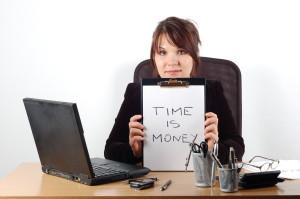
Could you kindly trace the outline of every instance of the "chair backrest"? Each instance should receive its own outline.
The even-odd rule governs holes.
[[[200,70],[197,71],[197,77],[203,77],[209,80],[217,80],[221,82],[224,92],[224,94],[227,100],[237,127],[239,134],[242,135],[242,99],[241,78],[241,74],[240,70],[236,64],[228,60],[211,58],[205,57],[201,57],[201,65]],[[134,82],[139,84],[142,78],[153,78],[152,68],[149,59],[141,62],[136,68],[134,74]]]

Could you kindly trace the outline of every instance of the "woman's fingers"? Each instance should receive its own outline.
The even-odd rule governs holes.
[[[133,143],[140,141],[143,141],[145,139],[143,137],[139,136],[135,136],[131,138],[133,139],[129,140]]]
[[[206,120],[204,124],[205,125],[204,136],[205,140],[207,140],[208,144],[208,148],[210,149],[214,148],[213,147],[214,140],[218,141],[219,140],[218,133],[218,118],[216,114],[212,112],[209,112],[205,114],[206,118]]]
[[[130,121],[128,125],[129,125],[129,129],[135,128],[140,129],[144,129],[144,126],[139,122],[137,121],[143,117],[140,115],[134,115],[134,116],[130,118]]]
[[[142,117],[142,115],[135,115],[130,118],[130,122],[136,122],[136,121],[141,119]]]
[[[130,131],[129,137],[131,138],[135,136],[144,136],[144,132],[143,134],[142,130],[135,128],[131,128]]]
[[[217,135],[213,133],[210,132],[210,133],[205,134],[204,138],[205,138],[206,141],[207,139],[208,149],[213,149],[214,145],[214,143],[215,139],[218,143],[218,139],[219,139]]]
[[[140,129],[144,129],[144,126],[139,122],[129,122],[129,127],[130,129],[135,128]]]
[[[142,130],[145,127],[139,122],[138,122],[142,117],[142,115],[134,115],[134,116],[130,118],[129,127],[129,132],[130,130],[129,137],[129,143],[133,151],[134,156],[138,158],[141,157],[142,153],[142,146],[141,141],[145,140],[144,139],[144,134]]]
[[[217,126],[218,122],[218,118],[216,117],[210,117],[212,118],[207,118],[204,124],[206,126],[210,125],[211,124],[216,124]]]
[[[205,115],[207,118],[204,124],[205,126],[204,135],[206,135],[206,134],[211,132],[212,133],[216,134],[218,137],[218,119],[217,115],[211,112],[206,113]]]
[[[217,140],[218,142],[218,135],[217,135],[214,133],[210,132],[206,134],[205,133],[204,138],[209,140],[213,139],[211,140]]]
[[[139,136],[134,136],[134,138],[133,136],[131,140],[130,138],[130,145],[133,149],[133,151],[137,151],[141,149],[139,149],[140,145],[139,147],[139,142],[143,141],[145,139],[143,137]]]
[[[211,112],[209,112],[205,114],[206,118],[206,120],[204,124],[206,126],[211,125],[209,124],[214,124],[218,125],[218,119],[217,115]]]
[[[218,116],[214,113],[212,112],[208,112],[204,115],[207,117],[216,117]]]
[[[129,142],[130,146],[132,149],[133,153],[136,158],[138,158],[142,156],[142,146],[141,141],[145,140],[144,139],[143,137],[139,136],[132,136],[134,137],[130,138]]]
[[[208,127],[207,125],[204,131],[204,135],[210,132],[215,133],[217,133],[217,126],[214,124],[210,124]]]

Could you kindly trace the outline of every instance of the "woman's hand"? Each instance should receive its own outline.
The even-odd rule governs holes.
[[[140,158],[142,155],[142,144],[141,142],[145,139],[143,138],[144,134],[142,131],[143,128],[144,130],[144,126],[139,122],[137,121],[140,120],[142,117],[142,115],[134,115],[134,116],[130,118],[129,127],[130,132],[129,137],[129,142],[130,146],[132,149],[133,153],[136,158]]]
[[[208,149],[213,149],[214,142],[216,139],[217,143],[219,139],[218,134],[218,118],[216,114],[212,112],[209,112],[205,114],[206,118],[206,120],[204,124],[205,128],[204,133],[204,137],[206,141],[207,139]]]

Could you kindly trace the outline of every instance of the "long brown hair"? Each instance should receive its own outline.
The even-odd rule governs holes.
[[[175,17],[169,17],[159,23],[153,35],[151,50],[150,60],[153,70],[153,74],[155,78],[159,77],[159,76],[154,58],[157,52],[161,41],[161,36],[166,35],[170,43],[171,44],[183,49],[187,51],[187,52],[192,58],[194,63],[193,68],[191,72],[191,77],[195,77],[197,73],[198,68],[200,67],[199,46],[201,43],[198,31],[194,24],[189,20],[182,19]]]

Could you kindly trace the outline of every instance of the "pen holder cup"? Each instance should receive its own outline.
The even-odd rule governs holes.
[[[223,168],[218,168],[219,177],[220,187],[221,191],[226,192],[234,192],[238,191],[239,174],[237,171],[237,169],[227,169],[229,168],[224,166]]]
[[[212,160],[210,155],[211,151],[208,151],[205,158],[204,159],[203,153],[192,153],[193,158],[193,162],[195,179],[195,183],[197,186],[206,187],[210,187],[211,185],[212,166],[213,160]]]

